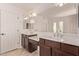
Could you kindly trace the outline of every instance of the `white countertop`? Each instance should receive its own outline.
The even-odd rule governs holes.
[[[38,34],[38,37],[34,36],[35,37],[29,37],[29,38],[34,40],[39,41],[39,38],[43,38],[49,40],[60,42],[69,44],[79,46],[79,34],[70,34],[66,33],[68,34],[63,34],[62,38],[58,37],[54,37],[54,34],[51,32],[36,32],[38,33],[34,32],[30,31],[30,32],[26,30],[25,30],[21,33],[24,34],[30,35],[34,34]]]
[[[53,41],[60,42],[73,45],[78,46],[79,46],[79,37],[75,37],[71,36],[72,37],[64,36],[60,38],[60,37],[47,36],[42,36],[39,38],[42,38]],[[76,36],[77,36],[77,35],[76,34]]]
[[[23,29],[21,33],[23,34],[30,35],[36,34],[38,33],[34,32],[30,29],[31,30],[24,29],[24,31]]]
[[[43,38],[48,40],[60,42],[60,39],[48,36],[42,36],[38,38]]]
[[[39,38],[36,36],[32,36],[34,37],[30,37],[28,38],[36,41],[39,41]]]

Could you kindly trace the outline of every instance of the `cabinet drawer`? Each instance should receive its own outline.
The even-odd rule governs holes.
[[[30,39],[29,38],[29,42],[33,44],[38,46],[38,42],[34,40]]]
[[[49,46],[55,49],[60,49],[60,43],[58,42],[47,40],[45,40],[45,45],[48,46]]]
[[[30,42],[29,41],[28,50],[29,52],[33,52],[37,50],[37,45],[33,44]]]
[[[78,47],[73,45],[62,43],[61,44],[61,50],[70,54],[74,55],[78,55]]]

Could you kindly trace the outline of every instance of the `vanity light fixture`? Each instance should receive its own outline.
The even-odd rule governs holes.
[[[61,3],[60,2],[59,7],[61,7],[65,4]]]
[[[63,3],[57,3],[55,4],[56,8],[57,6],[61,7],[65,4]]]
[[[37,14],[36,13],[32,13],[32,16],[37,16]]]
[[[24,17],[24,19],[26,19],[27,21],[27,19],[38,15],[34,12],[33,13],[28,16],[30,17]]]
[[[27,20],[29,18],[27,17],[23,18]]]
[[[37,16],[37,14],[36,13],[32,13],[28,16],[31,17]]]

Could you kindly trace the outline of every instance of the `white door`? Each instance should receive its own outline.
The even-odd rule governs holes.
[[[1,38],[1,53],[3,53],[17,48],[17,36],[16,23],[17,16],[14,14],[5,10],[2,10],[1,13],[1,23],[0,21],[1,25],[1,35],[2,33]]]

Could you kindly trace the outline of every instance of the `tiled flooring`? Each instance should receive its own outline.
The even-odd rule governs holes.
[[[30,53],[24,49],[20,48],[20,49],[13,50],[5,53],[0,56],[39,56],[39,51],[38,50],[34,51],[36,52]]]

